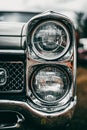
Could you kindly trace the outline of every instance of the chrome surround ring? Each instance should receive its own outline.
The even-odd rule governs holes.
[[[70,36],[68,28],[66,28],[66,26],[61,22],[53,20],[50,20],[43,22],[38,25],[33,31],[32,33],[31,40],[32,48],[35,54],[39,57],[46,60],[55,60],[61,57],[68,51],[70,44]],[[38,48],[42,50],[40,51],[44,51],[43,52],[47,54],[45,55],[40,53],[35,46],[33,39],[36,31],[42,26],[45,26],[43,25],[47,24],[50,23],[58,26],[61,27],[66,34],[67,38],[67,44],[65,48],[61,45],[61,43],[60,43],[59,47],[56,48],[52,51],[45,51],[39,46],[41,48]],[[54,55],[54,52],[59,48],[61,47],[65,49],[59,54]],[[61,37],[61,41],[62,43],[62,38]]]

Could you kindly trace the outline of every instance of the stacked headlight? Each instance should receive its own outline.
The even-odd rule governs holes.
[[[29,99],[29,105],[33,108],[39,112],[44,112],[48,114],[49,112],[52,113],[58,112],[58,113],[68,107],[75,95],[75,80],[76,72],[75,74],[76,65],[75,67],[76,62],[76,58],[75,51],[76,53],[75,46],[75,34],[73,26],[70,20],[66,17],[56,13],[52,12],[46,12],[48,13],[41,14],[36,16],[29,21],[25,28],[26,29],[27,27],[27,44],[28,42],[27,54],[28,58],[27,59],[27,74],[28,79],[27,84],[27,95]],[[42,114],[45,115],[44,113]]]
[[[68,74],[62,67],[54,66],[46,65],[48,66],[43,66],[39,68],[33,73],[31,85],[33,94],[34,94],[37,99],[45,103],[47,103],[51,104],[55,102],[57,102],[62,99],[63,99],[65,95],[66,95],[69,90],[70,80]]]
[[[68,30],[62,23],[54,21],[45,21],[47,22],[43,22],[38,25],[34,30],[32,34],[31,41],[33,48],[34,53],[41,58],[48,60],[54,60],[61,57],[62,56],[66,53],[70,45],[70,36]]]

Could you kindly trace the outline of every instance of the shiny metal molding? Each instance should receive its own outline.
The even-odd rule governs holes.
[[[9,36],[7,37],[11,36],[9,37],[14,36],[21,36],[22,29],[25,23],[9,22],[0,22],[0,36]]]
[[[10,36],[12,35],[8,36],[0,36],[0,49],[4,50],[3,49],[9,50],[9,51],[14,49],[15,50],[21,50],[19,49],[24,50],[27,48],[25,48],[26,46],[24,41],[23,43],[23,39],[27,37],[15,36]]]
[[[71,20],[66,16],[59,13],[57,13],[52,11],[46,11],[46,12],[41,13],[31,18],[24,26],[23,30],[22,30],[22,34],[23,36],[27,36],[28,33],[30,32],[33,26],[34,26],[37,22],[41,20],[42,21],[46,19],[52,19],[52,20],[55,19],[55,20],[59,20],[60,22],[61,20],[67,23],[66,23],[69,26],[70,25],[70,26],[73,25]],[[72,27],[70,27],[72,31]],[[30,27],[29,29],[28,27]],[[35,21],[33,22],[33,21]],[[31,25],[33,25],[31,26]],[[34,23],[35,22],[35,23]],[[74,27],[74,26],[73,26]]]
[[[22,48],[21,45],[21,37],[16,37],[6,36],[8,37],[4,36],[0,36],[0,48],[3,49],[18,49]]]
[[[12,111],[16,111],[20,113],[25,117],[26,117],[26,113],[30,114],[31,112],[31,115],[36,115],[36,117],[41,117],[45,118],[49,117],[47,118],[51,117],[51,118],[60,116],[65,113],[69,111],[70,109],[74,108],[74,105],[75,107],[77,100],[75,96],[74,99],[74,100],[68,103],[68,105],[65,109],[61,109],[60,111],[52,113],[48,113],[40,111],[37,110],[32,107],[26,102],[19,101],[9,100],[0,100],[0,110],[2,110],[6,111],[4,110],[8,111],[6,110]]]
[[[18,55],[23,54],[27,53],[24,51],[26,50],[21,50],[9,49],[0,49],[0,54],[20,54]]]
[[[11,23],[7,22],[0,22],[0,49],[7,49],[12,50],[10,49],[14,50],[13,49],[15,50],[18,49],[16,50],[21,49],[21,50],[25,49],[24,46],[24,42],[22,45],[22,37],[24,37],[22,34],[22,30],[24,26],[25,23],[15,23],[11,22],[13,23],[9,22]]]

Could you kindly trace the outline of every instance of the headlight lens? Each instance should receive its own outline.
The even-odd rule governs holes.
[[[44,22],[37,26],[34,30],[32,34],[31,42],[33,46],[33,50],[37,56],[38,55],[41,58],[48,60],[54,60],[60,57],[68,50],[70,43],[70,39],[68,31],[62,23],[54,21],[46,21],[48,22]]]
[[[52,67],[47,66],[45,67],[43,67],[39,69],[34,73],[32,77],[33,77],[32,80],[32,87],[33,93],[37,98],[43,102],[52,103],[56,102],[65,96],[69,89],[69,80],[68,75],[64,69],[61,69],[57,67],[51,66]]]

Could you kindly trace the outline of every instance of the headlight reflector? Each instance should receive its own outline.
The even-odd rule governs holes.
[[[41,58],[48,60],[54,60],[60,57],[65,54],[65,53],[68,49],[70,44],[70,37],[68,31],[64,25],[60,22],[52,21],[48,21],[44,22],[38,25],[34,30],[32,34],[31,41],[31,42],[33,46],[33,50],[37,56],[39,56]]]
[[[69,89],[69,78],[67,72],[63,69],[61,67],[61,69],[58,67],[50,66],[52,67],[48,66],[45,66],[47,67],[42,67],[33,73],[32,80],[32,89],[33,93],[37,98],[43,102],[52,103],[56,102],[65,96]]]

